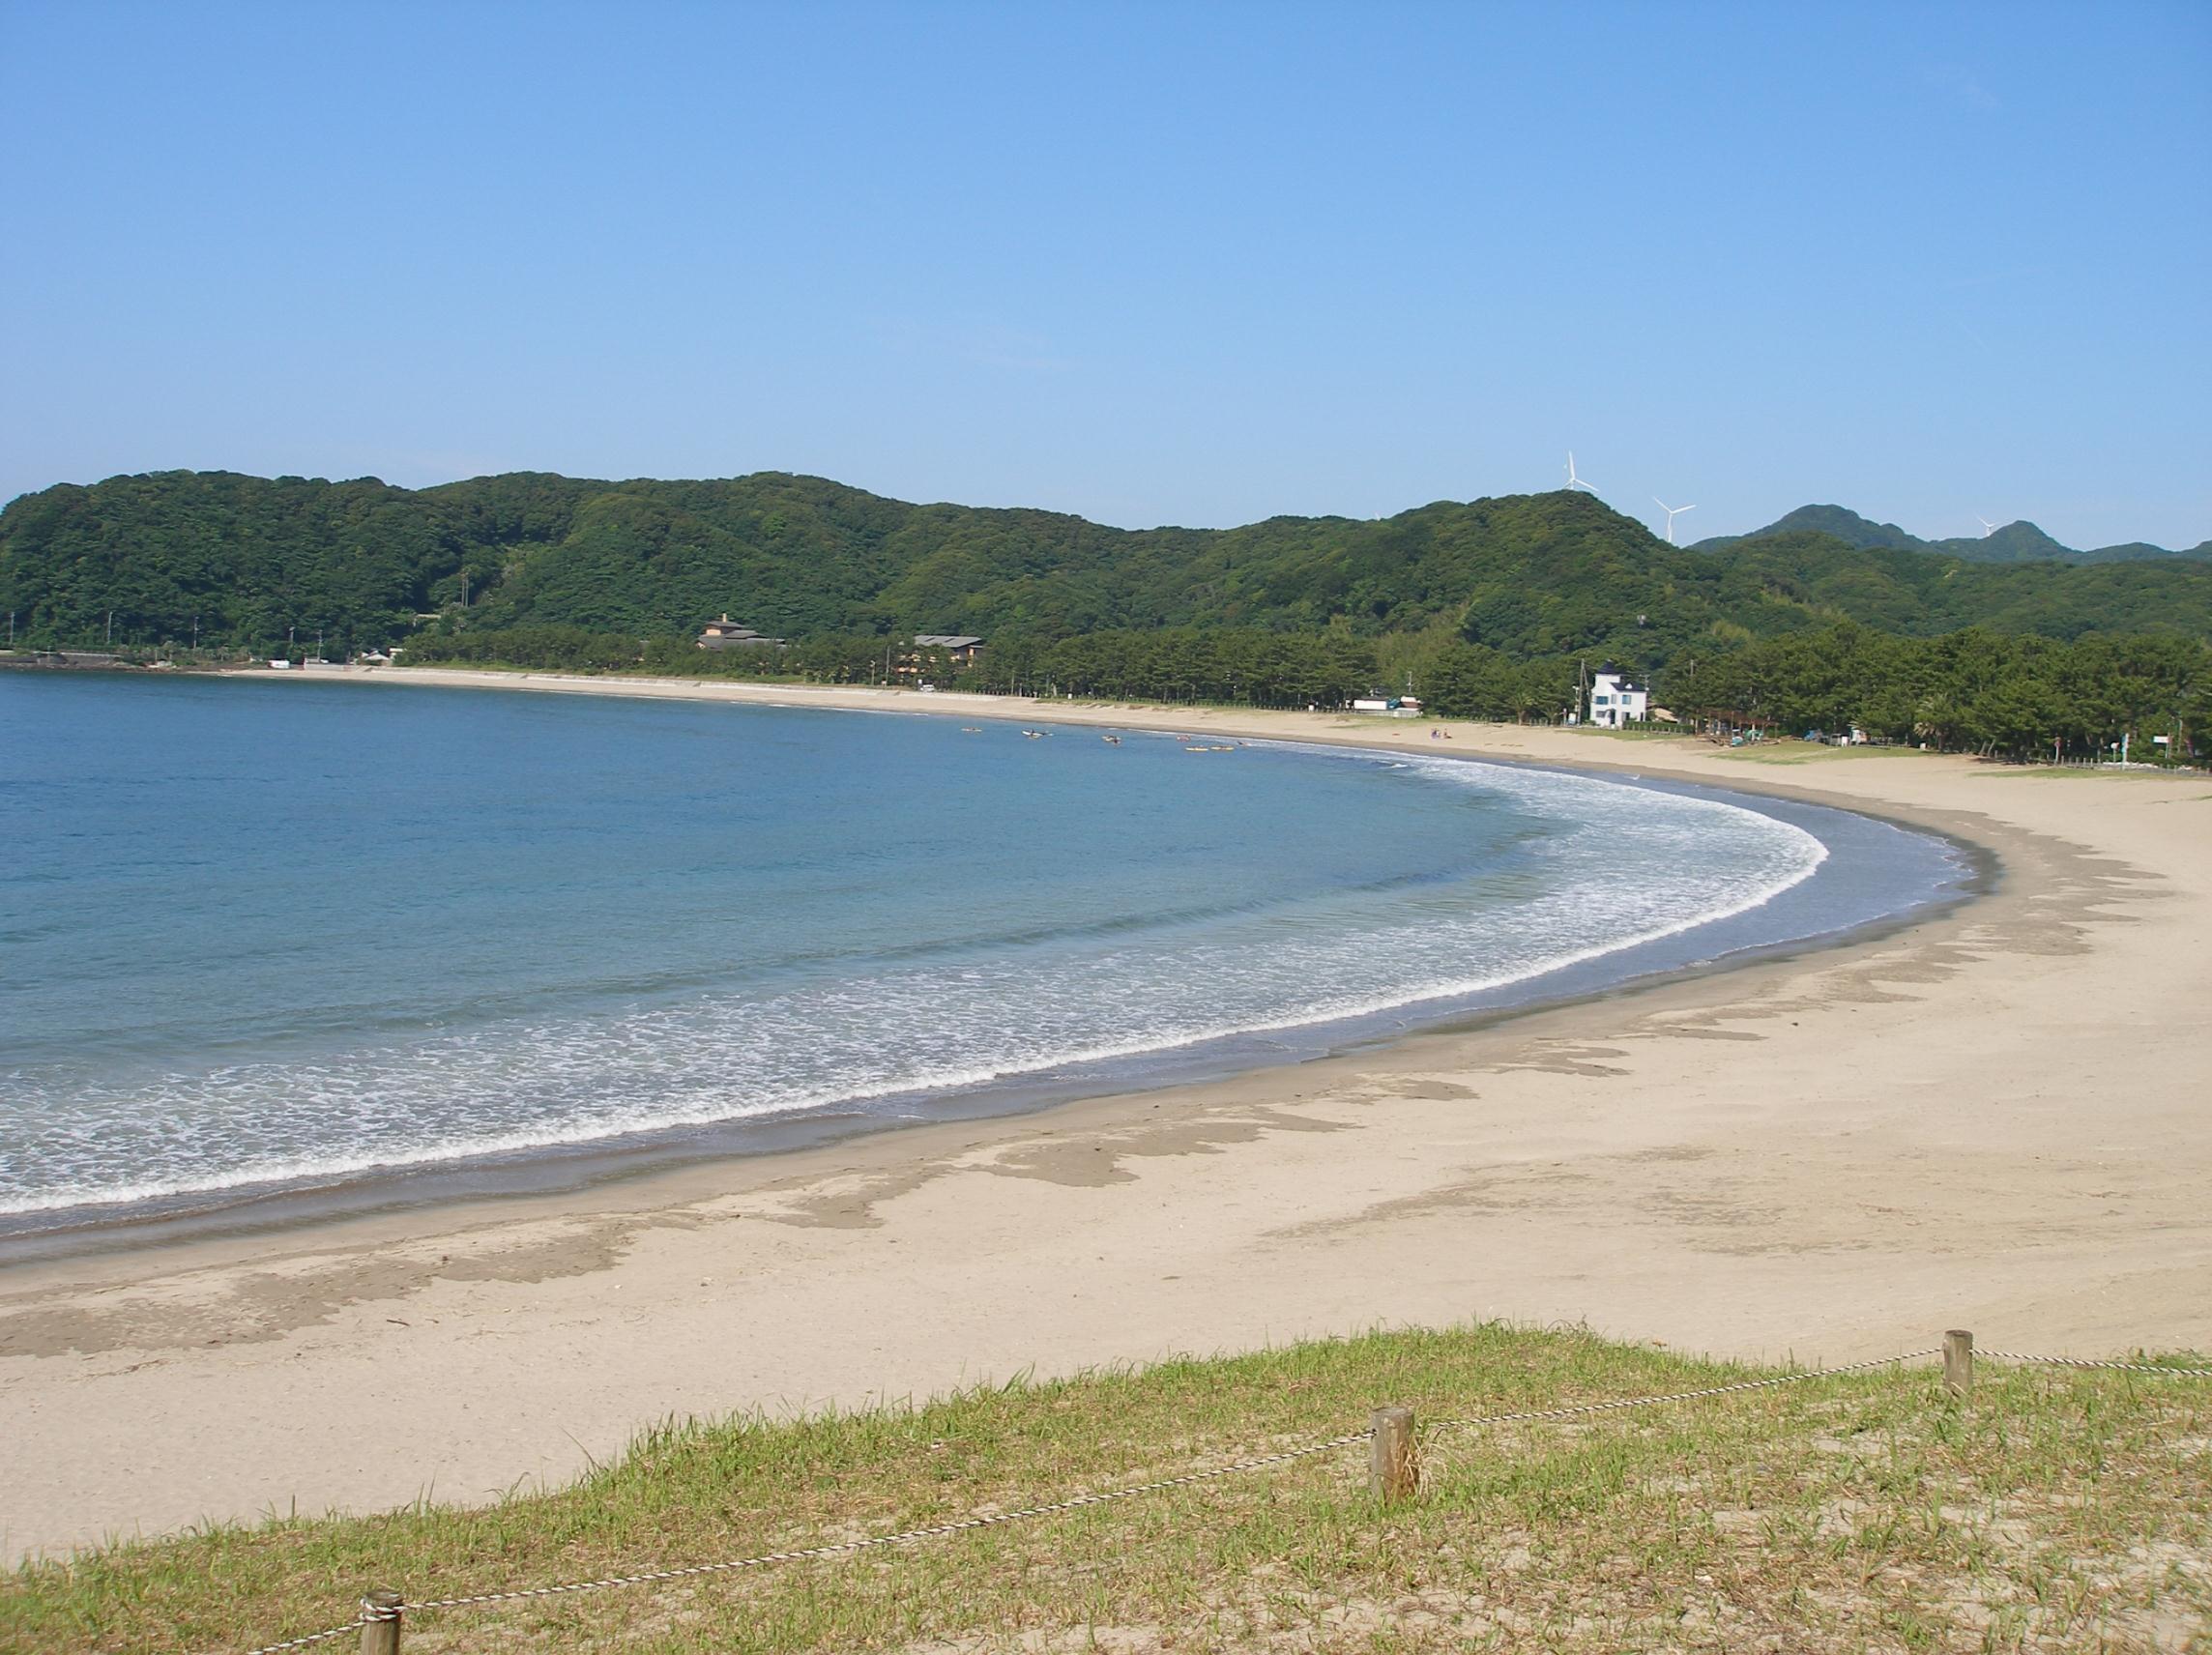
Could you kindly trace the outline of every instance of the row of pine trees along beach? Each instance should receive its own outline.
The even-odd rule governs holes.
[[[2212,710],[2212,563],[2197,558],[2001,564],[1797,530],[1678,547],[1587,495],[1556,493],[1434,505],[1382,520],[1278,518],[1231,530],[1115,530],[1062,513],[899,503],[822,479],[771,473],[717,481],[614,483],[521,473],[430,488],[170,472],[26,494],[0,512],[0,602],[17,650],[113,650],[137,660],[321,649],[332,656],[405,644],[407,661],[869,682],[916,633],[968,633],[990,640],[975,663],[922,659],[922,674],[941,686],[1134,700],[1320,707],[1411,685],[1439,716],[1549,720],[1566,712],[1585,668],[1611,661],[1651,680],[1655,702],[1684,716],[1720,712],[1790,730],[1858,726],[1877,738],[2023,756],[2097,753],[2131,736],[2137,756],[2186,756]],[[784,649],[704,652],[694,646],[702,623],[722,612],[790,643]]]

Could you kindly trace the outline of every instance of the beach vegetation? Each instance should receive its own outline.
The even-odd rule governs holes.
[[[351,1621],[364,1590],[390,1587],[415,1603],[705,1563],[903,1530],[1164,1478],[1360,1430],[1377,1404],[1411,1406],[1422,1427],[1420,1496],[1383,1507],[1367,1493],[1364,1445],[1140,1497],[848,1555],[417,1614],[405,1632],[408,1651],[685,1651],[1349,1649],[2053,1649],[2188,1647],[2212,1632],[2211,1382],[2131,1374],[1983,1366],[1970,1406],[1947,1397],[1930,1367],[1887,1368],[1642,1410],[1453,1431],[1447,1420],[1701,1387],[1772,1373],[1566,1332],[1484,1327],[1387,1333],[1038,1383],[1019,1379],[931,1402],[779,1422],[753,1416],[661,1425],[572,1486],[467,1507],[430,1499],[378,1517],[299,1518],[116,1544],[0,1577],[0,1645],[42,1652],[242,1650]]]

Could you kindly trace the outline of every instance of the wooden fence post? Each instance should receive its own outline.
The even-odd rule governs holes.
[[[1946,1332],[1943,1347],[1945,1389],[1950,1396],[1963,1400],[1970,1399],[1973,1382],[1973,1336],[1970,1331],[1954,1329]]]
[[[1414,1455],[1413,1413],[1409,1408],[1382,1408],[1371,1414],[1370,1489],[1375,1495],[1385,1502],[1411,1498],[1418,1490],[1418,1470]]]
[[[362,1655],[400,1655],[402,1631],[403,1599],[397,1591],[379,1589],[366,1593],[362,1600],[363,1614],[361,1647]]]

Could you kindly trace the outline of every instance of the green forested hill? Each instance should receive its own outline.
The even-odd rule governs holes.
[[[2178,551],[2137,541],[2081,551],[2065,546],[2031,522],[2020,521],[1999,527],[1985,536],[1931,541],[1915,537],[1895,524],[1875,522],[1838,505],[1809,505],[1793,510],[1752,536],[1712,537],[1697,543],[1695,550],[1720,550],[1747,540],[1805,532],[1823,533],[1858,548],[1881,547],[1925,552],[1975,562],[2003,564],[2049,561],[2086,565],[2156,560],[2212,560],[2212,539]]]
[[[1672,547],[1586,494],[1557,493],[1435,504],[1384,520],[1278,518],[1226,531],[1121,531],[1045,511],[905,504],[818,479],[769,473],[723,480],[607,482],[517,473],[412,492],[384,484],[166,472],[53,488],[14,501],[0,516],[0,600],[27,643],[83,647],[104,638],[110,612],[120,645],[201,642],[257,646],[323,628],[332,651],[394,643],[428,618],[476,629],[564,625],[635,636],[687,634],[720,612],[786,637],[925,631],[1057,637],[1114,628],[1198,626],[1451,632],[1522,659],[1588,651],[1645,665],[1703,641],[1740,642],[1851,620],[1887,631],[1927,636],[1967,625],[2066,638],[2096,632],[2212,633],[2212,565],[2191,562],[2001,566],[1801,532],[1760,536],[1711,549]]]

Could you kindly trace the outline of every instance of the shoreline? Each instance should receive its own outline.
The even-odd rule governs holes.
[[[1898,931],[1216,1080],[1056,1105],[1048,1113],[917,1125],[776,1155],[675,1167],[576,1190],[362,1215],[273,1236],[208,1237],[0,1270],[0,1425],[16,1448],[2,1541],[14,1555],[274,1510],[383,1509],[419,1495],[480,1500],[519,1481],[561,1482],[655,1418],[760,1407],[774,1414],[939,1392],[965,1383],[1399,1324],[1583,1321],[1612,1335],[1723,1354],[1835,1359],[1894,1353],[1951,1324],[2076,1353],[2212,1345],[2212,1223],[2199,1195],[2212,1165],[2204,1106],[2175,1036],[2212,980],[2212,886],[2199,853],[2212,828],[2212,786],[2202,776],[2039,774],[1925,754],[1809,754],[1794,764],[1575,732],[1451,724],[1458,751],[1581,769],[1653,774],[1889,816],[1990,847],[2006,870],[1990,895]],[[1433,750],[1419,726],[1203,709],[1138,711],[864,690],[878,710],[1182,729]],[[683,698],[822,703],[776,686],[682,686]],[[594,679],[559,685],[473,673],[503,687],[626,694]]]
[[[1814,804],[1709,780],[1693,783],[1614,773],[1605,781],[1754,809],[1786,801],[1792,807],[1770,817],[1821,839],[1821,864],[1780,890],[1669,932],[1615,944],[1488,987],[1424,994],[1400,1003],[1256,1026],[1116,1057],[1049,1064],[949,1089],[920,1090],[718,1122],[666,1126],[454,1156],[0,1214],[0,1277],[20,1264],[165,1246],[199,1236],[284,1235],[348,1217],[521,1196],[560,1196],[677,1167],[828,1147],[851,1138],[947,1121],[975,1121],[1042,1116],[1086,1098],[1160,1091],[1384,1047],[1421,1033],[1464,1032],[1538,1010],[1586,1002],[1683,976],[1722,973],[1888,934],[1976,899],[1990,887],[1994,859],[1965,839],[1861,809]],[[1572,777],[1578,769],[1405,741],[1410,722],[1341,719],[1350,732],[1337,741],[1270,733],[1266,745],[1336,749],[1391,761],[1397,753]],[[538,675],[490,674],[434,687],[549,689],[625,697],[641,682],[660,700],[663,682]],[[1955,865],[1894,878],[1881,889],[1871,877],[1889,847],[1869,827],[1892,828],[1942,845]],[[923,716],[976,716],[966,701],[895,692],[905,704],[869,710]],[[1133,730],[1166,732],[1173,710],[1117,711],[1113,722]],[[407,683],[397,675],[343,669],[299,673],[280,682],[335,677]],[[1048,723],[1062,710],[1017,703],[1032,722]],[[808,708],[848,711],[829,691]],[[761,695],[706,697],[760,706]]]

